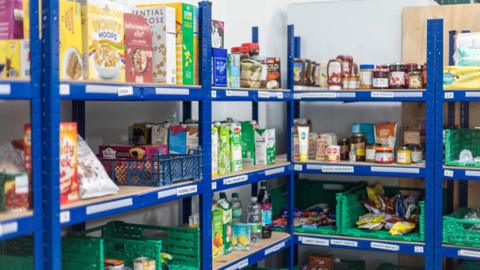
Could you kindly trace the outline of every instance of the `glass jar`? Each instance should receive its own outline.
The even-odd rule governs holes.
[[[397,157],[396,155],[397,162],[398,164],[402,164],[407,165],[412,163],[411,152],[409,148],[405,146],[401,147],[397,150]]]
[[[422,71],[422,80],[423,88],[426,88],[427,82],[427,71],[426,64],[424,64],[421,69]]]
[[[378,69],[374,71],[373,70],[372,87],[375,89],[388,89],[389,87],[389,71],[386,69]]]
[[[409,64],[406,71],[407,73],[407,85],[409,89],[418,89],[422,88],[423,84],[422,77],[422,72],[418,69],[418,65],[416,64]]]
[[[240,46],[246,48],[247,48],[250,56],[258,56],[260,53],[260,48],[258,43],[244,43]]]
[[[342,69],[342,62],[337,59],[333,59],[328,62],[327,71],[328,81],[328,85],[330,90],[341,90],[342,84],[343,86]]]
[[[405,67],[403,64],[397,63],[396,64],[392,64],[390,67],[389,80],[389,84],[390,88],[394,88],[399,89],[406,88],[405,75]]]
[[[364,65],[360,65],[359,78],[360,83],[359,88],[362,89],[371,89],[372,87],[372,82],[373,72],[376,66],[368,64],[362,64]]]
[[[406,146],[410,149],[411,153],[411,159],[412,163],[418,163],[422,162],[423,158],[423,151],[420,145],[416,144],[410,144]]]
[[[375,161],[375,157],[376,147],[374,144],[367,144],[366,147],[366,161],[369,162],[373,162]]]
[[[375,163],[384,164],[392,164],[394,161],[394,157],[393,150],[391,147],[387,146],[377,146],[375,150]]]
[[[352,144],[350,145],[355,147],[355,155],[356,161],[365,161],[366,157],[365,154],[365,146],[366,142],[365,135],[362,133],[354,133],[352,136],[350,142]]]
[[[344,137],[339,140],[338,144],[340,147],[340,159],[344,161],[349,160],[350,142],[348,138]]]
[[[293,78],[294,82],[294,85],[305,85],[306,77],[305,79],[306,67],[306,60],[302,59],[294,59],[294,71],[293,69],[294,74]]]

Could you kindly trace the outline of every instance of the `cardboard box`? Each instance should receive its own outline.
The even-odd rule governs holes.
[[[139,7],[134,9],[134,14],[144,16],[152,29],[153,59],[153,81],[157,83],[176,84],[177,82],[177,55],[176,40],[175,9],[171,7],[159,6],[150,6],[146,7]]]
[[[60,123],[60,154],[59,158],[60,168],[60,203],[63,204],[77,201],[79,197],[79,189],[77,165],[78,144],[77,141],[77,124],[72,122],[73,123]]]
[[[174,124],[169,127],[169,134],[168,132],[169,142],[168,144],[169,148],[169,153],[174,154],[187,154],[187,136],[186,129],[185,125],[178,124]]]
[[[0,0],[0,40],[20,39],[24,39],[23,18],[23,7],[22,0]]]
[[[197,150],[199,145],[199,128],[198,124],[194,123],[192,123],[186,125],[186,131],[187,133],[186,138],[187,152],[189,152],[191,150]]]
[[[241,87],[240,80],[240,54],[228,54],[227,67],[227,73],[228,87],[236,88],[240,88]]]
[[[82,80],[84,77],[83,54],[82,29],[81,5],[72,1],[66,0],[61,0],[59,3],[59,48],[59,66],[60,80]]]
[[[224,31],[224,22],[222,21],[216,20],[212,20],[212,38],[211,36],[212,42],[212,48],[224,48],[224,36],[225,38]]]
[[[239,123],[233,123],[229,125],[230,127],[229,131],[230,139],[230,147],[231,155],[230,159],[231,163],[231,169],[233,173],[238,172],[243,170],[242,145],[242,135],[241,124]]]
[[[217,208],[214,208],[212,212],[212,242],[213,246],[212,248],[213,254],[213,258],[216,258],[222,255],[223,255],[223,248],[224,250],[223,243],[223,211]]]
[[[147,145],[142,146],[120,145],[103,145],[99,147],[99,158],[106,159],[149,159],[153,157],[151,156],[158,155],[167,154],[167,147],[164,145],[157,146]]]
[[[124,28],[124,13],[131,13],[131,7],[118,2],[107,0],[85,0],[85,4],[82,9],[82,17],[84,57],[83,57],[85,73],[83,78],[94,81],[125,82],[125,51]]]
[[[255,134],[254,127],[251,121],[245,121],[241,123],[242,141],[242,156],[243,160],[246,165],[254,165],[255,159]]]
[[[0,51],[2,52],[0,58],[0,66],[1,64],[5,65],[2,73],[0,77],[11,79],[26,79],[30,78],[29,40],[0,40]]]
[[[255,165],[270,165],[275,163],[276,154],[275,135],[275,129],[261,129],[259,128],[255,130]]]
[[[146,19],[142,15],[128,14],[124,14],[125,42],[125,57],[126,61],[125,66],[125,76],[126,82],[139,83],[153,83],[152,66],[152,57],[153,53],[152,44],[152,31],[150,26]]]
[[[151,131],[151,144],[154,145],[164,145],[168,147],[168,124],[151,124],[150,133]]]
[[[227,50],[225,49],[221,49],[213,48],[212,51],[212,85],[217,86],[227,86]]]
[[[309,257],[308,264],[309,269],[314,270],[333,270],[334,268],[334,260],[333,256],[325,256],[313,255]]]
[[[22,1],[23,5],[23,38],[27,40],[30,40],[30,0],[24,0]]]
[[[279,57],[269,57],[266,59],[267,67],[267,77],[266,88],[269,89],[279,89],[281,86],[281,62]]]

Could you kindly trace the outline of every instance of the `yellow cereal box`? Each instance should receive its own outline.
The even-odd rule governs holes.
[[[61,204],[73,202],[78,200],[79,194],[78,172],[77,167],[78,144],[77,139],[77,124],[73,122],[62,122],[60,125],[60,161],[59,159],[60,167],[60,200]]]
[[[30,4],[29,6],[30,0],[24,0],[22,1],[23,7],[23,27],[24,39],[29,40],[30,38]]]
[[[96,81],[125,82],[125,59],[124,24],[123,13],[132,13],[130,7],[118,2],[106,0],[85,0],[85,4],[82,9],[83,42],[84,54],[83,60],[86,62],[85,73],[85,79]]]
[[[60,0],[59,5],[59,29],[60,35],[59,60],[60,80],[83,80],[83,64],[82,57],[83,53],[82,34],[81,11],[81,4],[68,0]]]
[[[29,43],[28,40],[0,40],[0,49],[3,55],[0,59],[0,65],[4,65],[3,72],[1,77],[9,79],[28,79],[30,75]]]

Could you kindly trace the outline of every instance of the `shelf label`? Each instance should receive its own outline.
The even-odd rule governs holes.
[[[61,211],[60,216],[60,223],[66,223],[70,222],[70,211],[66,210],[68,211]]]
[[[249,265],[249,261],[248,258],[245,259],[227,268],[224,269],[226,270],[238,270],[248,266]]]
[[[68,84],[60,84],[60,95],[70,95],[70,85]]]
[[[424,247],[422,246],[414,246],[414,251],[415,253],[419,253],[423,254],[424,252]]]
[[[383,250],[394,251],[398,251],[400,250],[400,246],[399,245],[389,244],[377,242],[371,242],[370,245],[371,248],[379,249]]]
[[[103,94],[118,94],[118,88],[113,85],[94,85],[88,84],[87,86],[86,84],[85,91],[86,93]]]
[[[18,223],[16,222],[10,222],[8,223],[0,224],[0,236],[6,235],[9,234],[16,233],[18,230]]]
[[[303,93],[303,97],[306,98],[329,98],[333,99],[337,98],[337,93],[335,92],[318,92],[316,93]]]
[[[90,215],[107,211],[121,208],[131,206],[133,205],[133,200],[132,198],[128,198],[126,199],[125,199],[109,202],[94,205],[86,207],[86,215]]]
[[[352,166],[322,166],[322,172],[325,173],[353,173],[354,171],[354,167]]]
[[[181,196],[189,194],[195,193],[199,190],[198,189],[197,185],[190,185],[188,186],[180,187],[176,189],[177,195],[177,196]]]
[[[161,88],[157,87],[155,90],[155,94],[158,95],[188,95],[190,94],[190,90],[186,88],[170,88],[164,87],[166,88]]]
[[[447,177],[453,177],[454,175],[454,171],[452,170],[444,170],[444,176]]]
[[[461,249],[459,250],[458,251],[458,256],[470,257],[479,258],[480,258],[480,251],[465,250]]]
[[[267,255],[278,251],[284,247],[285,247],[285,242],[283,242],[281,243],[276,245],[265,250],[264,255],[267,256]]]
[[[419,174],[420,172],[420,168],[412,168],[398,167],[378,166],[374,166],[372,167],[371,168],[371,172],[378,172],[397,173],[402,173],[415,174]]]
[[[480,97],[480,92],[476,91],[467,91],[469,92],[465,92],[465,97],[470,97],[474,98],[473,97],[477,98]]]
[[[217,182],[212,182],[211,186],[212,190],[216,190],[217,188]]]
[[[324,165],[314,164],[307,164],[306,167],[307,170],[323,170],[321,169],[325,166]]]
[[[301,99],[303,96],[303,94],[301,93],[294,93],[293,95],[294,99]]]
[[[243,182],[248,180],[248,175],[239,175],[241,176],[237,176],[224,179],[223,182],[224,185],[231,185],[237,183]]]
[[[247,97],[249,96],[249,92],[247,91],[240,91],[226,90],[226,94],[227,96],[238,97]]]
[[[374,98],[393,98],[395,97],[395,93],[393,92],[388,92],[378,91],[374,91],[376,92],[371,92],[371,97]]]
[[[445,92],[444,94],[444,98],[447,99],[453,99],[454,97],[454,92]]]
[[[118,91],[117,92],[118,96],[129,96],[133,95],[133,87],[129,86],[125,86],[127,87],[118,87]]]
[[[300,237],[299,239],[302,244],[310,245],[323,246],[329,246],[330,244],[329,240],[328,239],[318,238],[304,237]]]
[[[275,174],[277,174],[285,172],[285,168],[283,167],[279,167],[281,168],[277,168],[268,170],[265,171],[265,175],[267,176]]]
[[[295,164],[294,166],[294,170],[297,171],[302,171],[303,169],[303,165],[299,164]]]
[[[331,245],[345,246],[352,247],[358,247],[358,242],[356,241],[347,240],[331,239],[330,242]]]
[[[11,92],[11,85],[9,84],[0,84],[0,95],[9,95]]]
[[[466,172],[465,170],[465,176],[470,176],[479,177],[480,175],[480,171],[467,170]]]
[[[283,97],[284,96],[282,92],[277,92],[263,91],[259,91],[258,93],[258,97],[261,98],[273,98],[282,99]]]
[[[217,96],[217,92],[214,90],[211,91],[211,96],[212,98],[216,98]]]
[[[159,191],[157,194],[157,198],[160,199],[168,197],[177,195],[177,190],[175,189],[169,189],[167,190]]]

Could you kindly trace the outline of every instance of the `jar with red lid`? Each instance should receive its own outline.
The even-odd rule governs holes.
[[[342,73],[344,78],[347,77],[349,77],[352,73],[353,57],[348,55],[338,55],[336,59],[341,61],[342,65]]]
[[[395,88],[399,89],[406,88],[405,75],[405,67],[403,64],[398,63],[390,65],[389,84],[390,88]]]
[[[258,56],[260,53],[260,48],[258,43],[244,43],[240,46],[246,48],[247,48],[250,56]]]
[[[342,73],[342,62],[337,59],[333,59],[328,62],[327,68],[327,72],[329,89],[332,90],[341,90],[343,82]]]
[[[377,69],[373,71],[372,84],[372,88],[377,89],[388,89],[389,87],[389,70],[387,69]]]
[[[231,53],[234,54],[240,54],[240,59],[242,60],[249,57],[249,49],[246,47],[232,47],[231,49]]]
[[[423,87],[423,78],[422,73],[418,68],[418,64],[417,66],[416,64],[409,67],[407,78],[408,78],[407,85],[409,89],[419,89]]]

